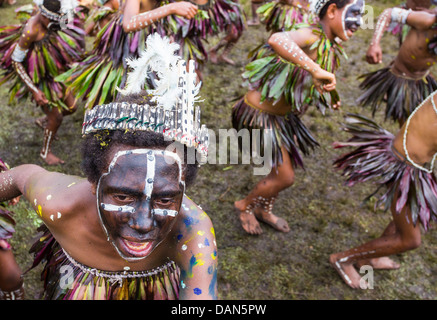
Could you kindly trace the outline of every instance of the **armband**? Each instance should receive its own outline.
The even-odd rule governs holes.
[[[17,44],[13,52],[12,57],[11,57],[13,61],[18,62],[22,62],[26,56],[28,51],[28,49],[23,49]]]

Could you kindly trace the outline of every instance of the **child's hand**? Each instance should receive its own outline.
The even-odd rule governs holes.
[[[312,73],[313,78],[313,82],[317,91],[321,94],[323,94],[323,91],[331,91],[335,89],[336,87],[336,79],[334,74],[327,71],[321,68],[318,68],[317,70]]]
[[[49,102],[46,97],[42,91],[39,90],[33,93],[33,97],[38,105],[40,106],[44,106],[48,104]]]
[[[197,6],[189,2],[185,1],[180,1],[182,2],[177,2],[172,4],[172,6],[171,10],[173,14],[181,16],[188,19],[193,19],[196,14],[198,10]]]
[[[368,50],[366,54],[366,61],[370,64],[375,64],[382,63],[382,52],[381,48],[378,44],[374,44],[374,45],[369,46]]]

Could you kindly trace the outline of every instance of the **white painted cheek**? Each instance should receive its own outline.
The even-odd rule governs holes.
[[[163,209],[155,208],[157,209],[152,209],[152,213],[153,215],[157,215],[165,217],[168,216],[175,217],[178,213],[178,211],[174,210]]]
[[[117,205],[101,203],[100,206],[101,206],[103,210],[112,212],[129,213],[133,213],[135,212],[135,208],[134,207],[125,205],[126,206],[117,206]]]

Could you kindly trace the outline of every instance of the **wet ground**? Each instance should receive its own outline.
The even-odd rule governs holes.
[[[340,153],[331,147],[333,141],[349,138],[339,129],[345,112],[360,112],[370,117],[370,113],[357,107],[354,102],[359,94],[357,75],[379,68],[366,63],[364,57],[373,30],[360,30],[345,46],[349,59],[343,61],[337,75],[338,90],[342,100],[341,110],[323,115],[311,108],[303,118],[320,143],[320,147],[310,156],[304,159],[306,170],[297,170],[295,184],[280,194],[274,208],[275,213],[288,221],[291,231],[287,233],[279,233],[263,223],[263,234],[259,236],[248,236],[243,230],[233,209],[233,202],[245,196],[261,177],[254,176],[251,165],[235,164],[207,164],[201,168],[196,184],[186,193],[210,215],[216,231],[219,257],[218,287],[220,299],[437,299],[437,232],[435,227],[423,236],[421,248],[392,257],[401,264],[401,269],[392,271],[374,271],[374,290],[354,290],[345,285],[336,272],[329,265],[328,258],[331,253],[345,250],[379,236],[390,220],[390,213],[373,209],[374,198],[367,205],[361,202],[373,189],[371,184],[358,185],[352,188],[344,187],[341,175],[332,169],[332,162]],[[247,52],[269,36],[263,26],[248,27],[232,52],[231,57],[237,65],[206,65],[204,72],[204,84],[200,94],[205,101],[203,105],[203,122],[216,131],[231,128],[230,114],[234,99],[245,93],[240,76],[247,61]],[[37,156],[41,147],[42,131],[34,125],[34,119],[43,113],[30,102],[18,105],[7,105],[7,89],[4,85],[0,90],[0,156],[12,166],[28,163],[34,163],[44,166]],[[55,142],[53,151],[68,163],[48,169],[81,176],[79,150],[83,109],[79,108],[75,115],[65,118],[59,133],[60,140]],[[12,242],[19,263],[24,269],[32,261],[27,253],[31,244],[35,226],[39,224],[35,214],[26,202],[22,201],[15,209],[18,224],[16,234]],[[29,299],[36,299],[40,286],[38,269],[25,275],[25,283]],[[397,46],[395,38],[387,34],[383,39],[384,65],[395,55]],[[1,24],[13,23],[13,9],[29,0],[18,0],[16,6],[0,8]],[[374,8],[376,16],[384,7],[393,5],[394,1],[368,1]],[[397,126],[386,122],[386,128],[395,133]],[[243,1],[246,12],[250,13],[247,2]],[[377,120],[382,123],[381,115],[377,115]],[[211,45],[219,39],[212,38]]]

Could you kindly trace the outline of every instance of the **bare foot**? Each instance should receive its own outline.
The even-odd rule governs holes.
[[[357,268],[360,268],[365,265],[369,265],[376,269],[391,270],[398,269],[400,268],[400,264],[391,259],[387,257],[379,257],[381,258],[377,258],[362,260],[359,261],[355,264]]]
[[[250,19],[252,20],[248,20],[247,23],[248,26],[255,26],[260,24],[259,19]]]
[[[243,228],[247,233],[254,235],[258,235],[262,233],[263,232],[259,223],[253,213],[252,210],[247,210],[245,205],[244,204],[244,200],[240,200],[235,202],[234,203],[234,207],[236,211],[239,216],[240,221]]]
[[[41,153],[40,156],[48,165],[53,165],[64,164],[65,162],[56,156],[51,152],[49,151],[46,156],[47,157],[43,157],[43,156]]]
[[[216,64],[218,63],[218,58],[217,53],[213,50],[212,50],[208,52],[208,58],[211,63]]]
[[[348,263],[346,258],[340,258],[340,254],[338,252],[337,254],[333,254],[329,257],[329,261],[332,266],[339,274],[346,284],[355,289],[361,288],[362,289],[366,289],[368,284],[364,281],[360,281],[361,277],[354,267],[352,263]]]
[[[235,65],[235,62],[227,56],[226,55],[222,55],[219,57],[220,61],[221,61],[230,65]]]
[[[282,218],[279,217],[271,213],[264,211],[260,208],[257,208],[254,210],[255,216],[258,220],[270,225],[271,226],[275,229],[282,232],[289,232],[290,230],[288,223]]]

